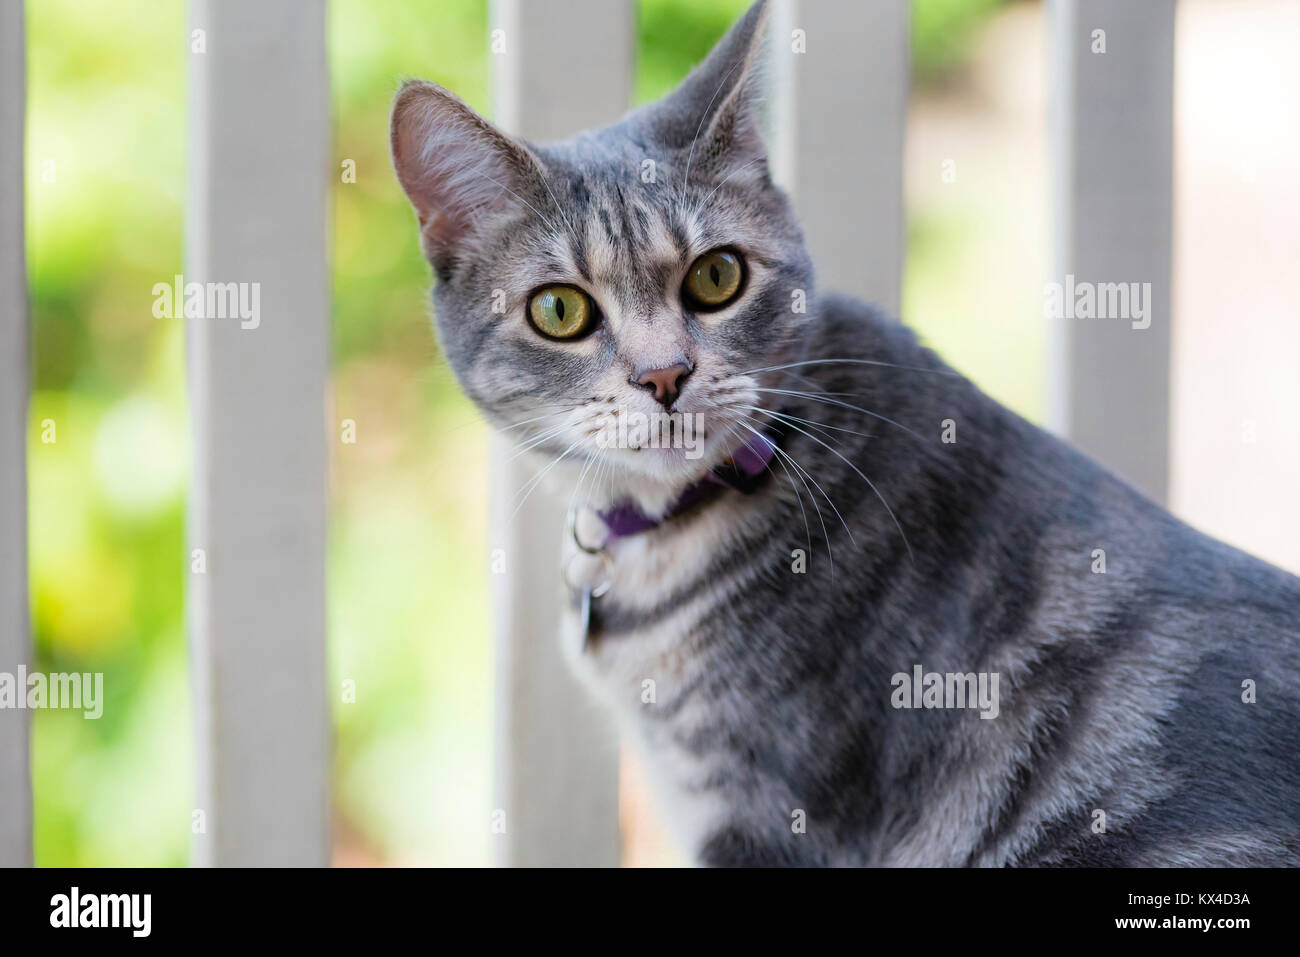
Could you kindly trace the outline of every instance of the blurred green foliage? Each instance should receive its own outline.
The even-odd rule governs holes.
[[[73,712],[41,711],[33,716],[37,860],[41,865],[180,864],[188,859],[194,758],[184,622],[184,589],[189,566],[183,528],[189,457],[182,323],[151,316],[152,285],[182,271],[186,154],[187,11],[181,1],[119,0],[112,4],[41,0],[29,4],[28,228],[34,338],[30,450],[31,589],[38,669],[105,672],[106,708],[99,722]],[[335,182],[333,228],[333,399],[337,417],[357,420],[359,442],[334,450],[329,567],[330,680],[356,682],[355,703],[336,695],[335,807],[340,862],[487,863],[490,852],[486,827],[466,827],[489,807],[492,715],[486,586],[486,445],[484,431],[441,362],[428,320],[428,270],[418,250],[412,216],[389,170],[386,126],[391,93],[406,74],[434,79],[488,111],[487,3],[474,0],[330,0],[328,36],[335,120],[334,165],[355,161],[356,183]],[[704,54],[747,0],[641,0],[636,88],[639,101],[664,93]],[[915,63],[927,75],[951,66],[973,24],[996,0],[918,0],[914,23]]]
[[[912,5],[911,30],[912,66],[915,79],[922,84],[935,84],[940,82],[962,63],[969,52],[974,33],[982,21],[998,7],[1006,4],[1010,0],[914,0]]]
[[[182,327],[151,316],[152,284],[180,270],[185,170],[184,11],[181,4],[92,4],[46,0],[28,4],[29,88],[27,161],[28,237],[34,331],[30,459],[30,582],[38,668],[105,673],[103,718],[87,721],[77,712],[43,711],[34,714],[33,774],[36,793],[36,851],[39,864],[179,863],[187,859],[192,758],[183,620],[184,553],[183,518],[188,456],[184,400]]]

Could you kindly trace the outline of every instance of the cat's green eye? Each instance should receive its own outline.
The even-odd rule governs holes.
[[[539,289],[530,299],[528,309],[530,321],[536,330],[546,337],[564,340],[577,338],[591,330],[596,318],[596,309],[587,294],[573,286],[555,285]]]
[[[715,250],[699,257],[691,266],[683,284],[683,296],[693,308],[704,311],[722,308],[736,297],[741,287],[744,276],[743,263],[738,254],[729,250]]]

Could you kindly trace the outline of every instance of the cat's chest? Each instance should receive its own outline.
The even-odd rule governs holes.
[[[585,629],[580,604],[575,598],[566,605],[561,634],[564,654],[572,670],[586,688],[615,718],[622,739],[639,753],[659,809],[686,852],[694,856],[712,830],[730,814],[727,800],[705,784],[717,773],[718,755],[699,753],[687,744],[713,722],[706,689],[700,679],[703,660],[697,648],[712,641],[716,621],[710,621],[708,596],[695,593],[677,569],[667,567],[662,555],[637,547],[621,551],[616,561],[609,593],[592,602],[590,630]]]
[[[736,643],[754,640],[754,634],[737,635],[734,610],[740,602],[754,610],[765,602],[779,602],[779,596],[755,580],[769,559],[752,545],[754,523],[763,512],[759,496],[723,500],[669,528],[621,539],[607,553],[608,589],[591,603],[589,628],[585,628],[579,598],[571,593],[562,619],[561,641],[568,664],[589,692],[615,716],[624,739],[640,750],[662,807],[686,847],[694,850],[734,803],[712,786],[725,758],[705,741],[722,719],[745,711],[726,684],[726,661],[735,658]],[[568,556],[577,549],[568,541]]]
[[[599,559],[601,594],[584,602],[580,588],[569,588],[562,631],[563,650],[572,668],[597,696],[622,713],[635,715],[644,705],[656,703],[662,685],[683,682],[690,673],[692,638],[698,638],[710,605],[707,589],[698,588],[713,551],[706,537],[688,533],[669,536],[639,536],[616,543]],[[667,537],[672,547],[666,547],[663,538]]]
[[[736,637],[726,632],[735,616],[724,613],[740,604],[773,599],[770,588],[756,589],[752,583],[768,559],[752,546],[755,524],[768,518],[765,494],[751,496],[729,495],[645,533],[626,536],[607,543],[598,560],[601,597],[591,599],[590,615],[583,615],[581,597],[571,589],[563,629],[563,651],[576,673],[597,695],[625,714],[638,715],[645,706],[672,700],[694,685],[711,655]],[[570,537],[566,542],[566,564],[578,549]]]

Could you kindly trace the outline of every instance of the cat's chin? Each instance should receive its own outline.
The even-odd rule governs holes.
[[[690,486],[703,480],[716,467],[724,462],[733,450],[724,441],[707,441],[703,448],[691,455],[679,448],[647,448],[639,450],[615,450],[608,452],[607,465],[599,488],[592,488],[587,505],[606,507],[628,499],[635,502],[649,515],[661,515]]]

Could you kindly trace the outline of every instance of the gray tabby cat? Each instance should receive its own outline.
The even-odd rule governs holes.
[[[674,93],[609,127],[556,144],[524,144],[501,133],[441,87],[412,81],[397,94],[391,129],[395,169],[418,214],[423,248],[438,278],[433,296],[442,347],[463,388],[495,425],[564,467],[577,465],[565,492],[590,509],[575,535],[596,554],[596,577],[581,571],[563,644],[576,670],[640,746],[669,818],[698,862],[713,865],[1225,865],[1300,864],[1300,580],[1196,532],[1073,449],[985,397],[895,322],[857,301],[820,291],[788,198],[770,181],[756,109],[756,66],[765,12],[758,2]],[[699,448],[600,447],[609,422],[674,413],[672,437],[697,413],[704,418]],[[656,183],[639,177],[643,159],[657,161]],[[958,441],[941,441],[950,418]]]

